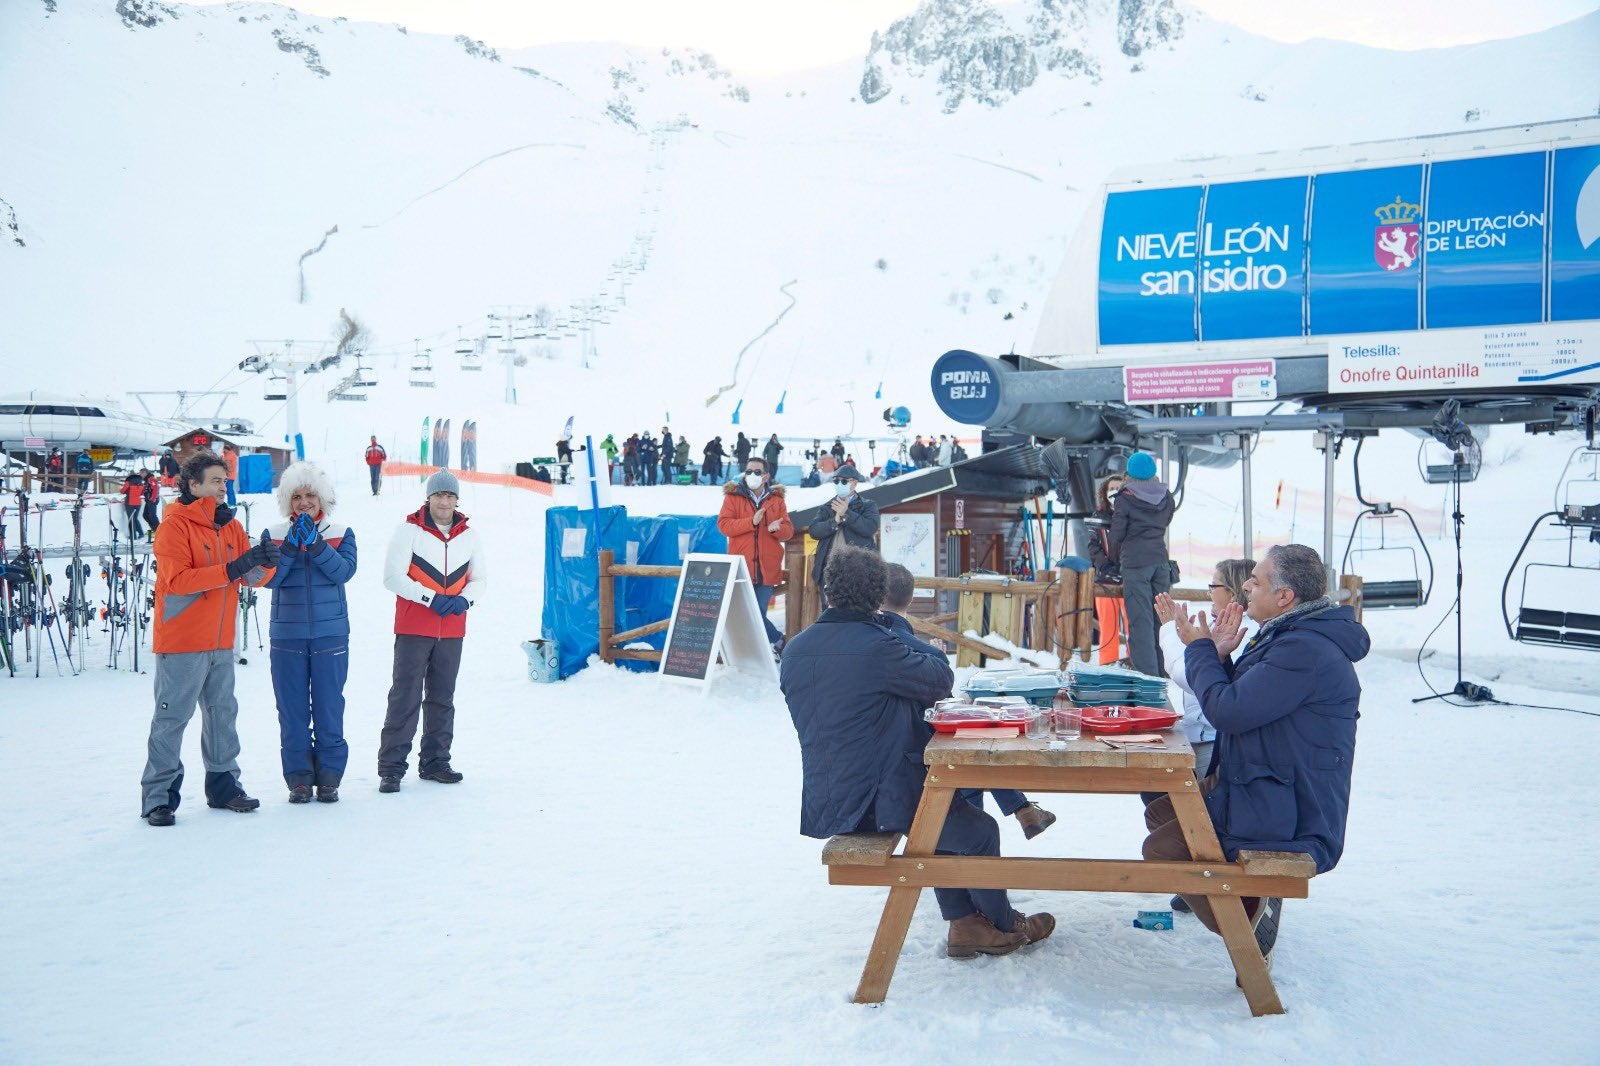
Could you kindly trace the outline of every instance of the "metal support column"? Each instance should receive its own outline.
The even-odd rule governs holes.
[[[1243,532],[1243,558],[1255,559],[1253,536],[1252,443],[1253,434],[1242,431],[1238,436],[1238,444],[1241,457],[1242,480]]]
[[[1339,584],[1339,574],[1333,563],[1334,539],[1335,465],[1337,437],[1330,431],[1324,430],[1314,436],[1314,444],[1319,442],[1324,454],[1323,560],[1328,577],[1328,591],[1330,595],[1336,594]]]

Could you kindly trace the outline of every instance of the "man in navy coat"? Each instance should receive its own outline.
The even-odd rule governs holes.
[[[876,614],[886,592],[885,563],[875,552],[840,544],[833,548],[824,577],[828,607],[816,622],[787,643],[781,662],[781,684],[801,747],[803,775],[801,833],[817,838],[856,832],[907,832],[919,803],[925,775],[923,754],[930,732],[921,712],[950,692],[954,677],[946,655],[898,638]],[[1014,911],[1004,890],[934,889],[949,930],[946,954],[955,958],[1005,954],[1049,936],[1056,922],[1048,913],[1029,916]],[[1000,831],[994,819],[969,803],[953,803],[937,845],[939,854],[998,856]]]
[[[1350,609],[1325,596],[1327,574],[1316,550],[1293,543],[1270,548],[1244,586],[1248,608],[1230,605],[1212,628],[1201,613],[1192,623],[1182,611],[1175,621],[1186,645],[1184,665],[1192,687],[1218,734],[1208,778],[1202,783],[1208,811],[1229,861],[1244,849],[1303,852],[1313,859],[1319,874],[1333,869],[1343,852],[1361,688],[1353,665],[1367,654],[1371,640]],[[1167,860],[1191,858],[1169,800],[1164,797],[1147,807],[1146,819],[1151,832],[1142,849],[1146,858]],[[1264,953],[1270,953],[1282,900],[1247,901]],[[1235,662],[1230,657],[1241,641],[1240,622],[1245,609],[1262,626]],[[1199,919],[1214,933],[1218,928],[1206,897],[1184,896]]]

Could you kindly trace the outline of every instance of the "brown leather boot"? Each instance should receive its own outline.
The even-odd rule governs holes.
[[[956,959],[969,959],[981,954],[996,956],[1009,954],[1029,943],[1047,938],[1054,931],[1055,923],[1053,916],[1046,914],[1029,916],[1017,912],[1012,932],[1003,932],[997,929],[986,916],[976,913],[950,922],[947,943],[947,956]]]
[[[1030,803],[1016,811],[1014,815],[1023,829],[1026,839],[1032,839],[1043,832],[1056,822],[1057,818],[1054,814],[1041,808],[1035,803]]]

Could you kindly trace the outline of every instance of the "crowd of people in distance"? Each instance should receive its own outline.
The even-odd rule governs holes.
[[[829,447],[803,448],[799,456],[784,454],[796,450],[772,433],[765,439],[739,430],[734,441],[728,443],[718,434],[696,450],[683,435],[675,436],[669,426],[662,426],[658,436],[648,430],[628,435],[619,442],[615,434],[609,434],[595,446],[604,454],[608,481],[626,486],[685,485],[716,485],[740,476],[751,457],[758,458],[775,483],[780,465],[802,466],[801,485],[810,487],[830,481],[837,470],[846,466],[861,469],[841,438],[835,438]],[[918,437],[906,448],[905,460],[885,467],[884,475],[966,460],[968,454],[956,439],[942,435],[938,439]],[[530,464],[534,478],[569,483],[576,452],[586,450],[565,437],[556,441],[555,475],[539,459]]]
[[[1088,545],[1097,582],[1120,595],[1097,596],[1101,663],[1120,662],[1123,633],[1133,669],[1170,678],[1208,812],[1230,862],[1243,850],[1303,852],[1322,874],[1335,866],[1343,853],[1360,692],[1354,664],[1366,656],[1371,641],[1351,610],[1327,594],[1327,571],[1318,552],[1301,544],[1275,544],[1260,560],[1224,559],[1210,575],[1208,608],[1193,615],[1170,594],[1178,575],[1165,543],[1175,504],[1150,455],[1138,451],[1100,485]],[[820,838],[859,832],[907,832],[918,806],[924,778],[923,750],[932,734],[921,712],[952,693],[954,678],[945,652],[920,640],[902,616],[911,602],[911,577],[878,557],[856,501],[846,500],[829,519],[834,534],[816,559],[825,608],[816,623],[789,639],[780,660],[781,687],[800,743],[802,758],[801,833]],[[946,952],[951,958],[1006,954],[1050,936],[1056,922],[1050,914],[1020,914],[1003,890],[936,888],[940,912],[948,923]],[[953,804],[935,849],[942,855],[999,855],[998,823],[982,810],[982,794]],[[1141,850],[1150,861],[1190,860],[1189,844],[1166,794],[1143,794],[1147,835]],[[1282,913],[1282,899],[1250,897],[1244,905],[1269,964]],[[1020,793],[994,793],[1003,813],[1015,815],[1030,840],[1056,820]],[[1183,894],[1172,902],[1216,934],[1219,926],[1205,896]]]
[[[258,810],[261,801],[245,792],[240,776],[234,645],[241,585],[270,590],[271,676],[279,720],[281,766],[290,804],[337,803],[350,749],[344,734],[345,686],[349,670],[350,610],[345,588],[359,566],[355,531],[334,517],[338,497],[329,477],[315,464],[298,461],[282,473],[275,495],[282,517],[252,542],[228,500],[230,468],[221,456],[204,449],[190,455],[175,475],[177,493],[153,528],[157,574],[153,615],[154,705],[141,784],[141,815],[151,826],[172,826],[181,800],[183,735],[198,705],[201,715],[204,794],[209,807],[242,813]],[[419,777],[448,785],[464,779],[451,765],[456,683],[468,615],[486,588],[484,556],[475,530],[457,507],[460,488],[455,474],[442,469],[428,477],[423,504],[400,520],[387,545],[383,583],[395,596],[392,680],[377,753],[380,793],[399,792],[420,720]]]

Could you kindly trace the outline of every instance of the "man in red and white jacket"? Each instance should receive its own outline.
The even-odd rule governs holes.
[[[376,436],[372,434],[369,445],[364,454],[364,459],[369,468],[372,495],[378,495],[381,490],[382,468],[387,458],[386,451],[378,442]]]
[[[384,576],[384,586],[397,595],[393,676],[379,751],[380,792],[398,792],[421,714],[423,732],[418,765],[420,778],[443,783],[459,783],[464,776],[450,767],[450,748],[453,736],[455,687],[468,614],[485,586],[481,547],[464,514],[457,511],[459,480],[449,470],[438,470],[426,483],[427,502],[401,524],[388,545]]]

